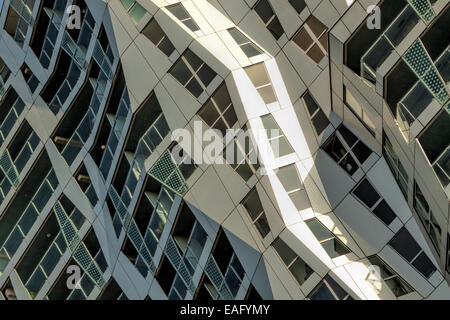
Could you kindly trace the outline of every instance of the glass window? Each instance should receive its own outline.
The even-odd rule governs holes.
[[[167,56],[169,56],[174,52],[175,48],[172,43],[168,38],[154,17],[147,25],[142,32],[147,38]]]
[[[166,7],[169,11],[187,27],[192,31],[195,32],[195,31],[199,31],[200,29],[194,20],[189,14],[185,8],[181,3],[178,3],[173,5]]]
[[[372,136],[376,137],[375,130],[375,126],[370,117],[369,117],[361,106],[348,88],[344,86],[344,102],[345,104],[352,112],[369,132]]]
[[[188,179],[198,167],[198,165],[191,158],[188,153],[184,151],[178,143],[174,143],[169,148],[170,153],[172,158],[172,160],[176,166],[177,166],[184,178],[184,179]]]
[[[415,181],[414,194],[414,208],[421,220],[423,225],[433,244],[439,255],[440,255],[440,248],[441,242],[442,230],[434,216],[425,197]]]
[[[450,184],[450,108],[450,103],[448,103],[441,112],[422,133],[419,138],[420,144],[424,151],[438,178],[444,189]]]
[[[303,190],[303,186],[299,176],[297,168],[295,164],[292,164],[278,169],[276,174],[290,198],[298,210],[304,209],[304,205],[303,200],[304,198],[301,192]]]
[[[315,131],[318,136],[327,128],[329,124],[329,120],[328,119],[321,108],[318,105],[315,101],[311,94],[310,94],[308,90],[304,96],[303,95],[303,100],[307,108],[312,123]]]
[[[275,14],[268,0],[260,0],[253,8],[257,14],[261,19],[266,27],[277,40],[283,35],[284,31],[278,18]]]
[[[263,125],[266,130],[270,145],[271,145],[275,157],[281,157],[293,153],[294,151],[273,117],[270,113],[268,115],[261,117]]]
[[[349,130],[345,126],[341,126],[337,131],[323,146],[323,150],[345,170],[348,174],[353,175],[357,170],[359,166],[365,162],[372,153],[372,151]]]
[[[336,258],[336,257],[350,253],[350,250],[330,231],[320,222],[316,219],[313,219],[306,222],[307,225],[310,229],[319,242],[330,257],[331,258]]]
[[[137,1],[131,0],[121,0],[121,2],[124,7],[127,11],[132,21],[137,25],[141,20],[147,12]]]
[[[262,98],[266,104],[269,104],[278,101],[274,91],[271,81],[269,77],[264,63],[259,63],[248,67],[244,69],[255,87]]]
[[[379,194],[378,194],[367,179],[363,179],[362,181],[356,188],[353,192],[353,194],[357,196],[361,201],[367,205],[367,207],[372,208],[374,205],[380,198]]]
[[[313,271],[290,247],[282,240],[278,237],[272,244],[274,248],[287,267],[300,285],[304,283],[313,272]]]
[[[328,275],[327,275],[312,292],[309,297],[309,299],[314,300],[353,300],[353,298],[334,280]]]
[[[299,15],[306,7],[306,5],[304,0],[289,0],[289,2],[292,6],[297,12]]]
[[[205,91],[207,87],[217,75],[213,70],[189,49],[187,49],[170,70],[171,75],[176,79],[197,98]]]
[[[311,15],[310,17],[294,36],[292,40],[315,62],[318,63],[327,55],[328,45],[327,30],[326,26],[321,23],[318,19]]]
[[[250,58],[259,55],[263,53],[258,47],[245,36],[236,28],[230,28],[232,29],[228,29],[229,34],[230,34],[238,45],[246,55],[246,56]]]
[[[237,117],[228,91],[224,81],[222,84],[200,110],[198,114],[205,122],[209,127],[217,129],[221,131],[224,136],[227,129],[231,129],[237,121]]]
[[[246,181],[247,181],[259,170],[260,166],[259,159],[258,160],[257,150],[254,145],[252,137],[251,138],[250,133],[244,125],[241,131],[225,149],[223,155],[224,153],[225,158],[232,168]]]
[[[368,259],[372,265],[378,266],[380,269],[380,275],[384,283],[386,284],[396,297],[399,297],[412,292],[413,290],[399,275],[382,260],[378,256],[374,256],[368,257]]]
[[[252,222],[255,226],[262,237],[265,238],[268,234],[270,232],[270,228],[268,224],[267,219],[265,214],[257,191],[254,187],[248,194],[242,202],[242,204],[251,218]]]
[[[383,154],[401,190],[406,199],[408,195],[408,183],[409,177],[405,169],[394,150],[392,144],[386,134],[383,131]]]
[[[428,278],[436,271],[436,267],[434,265],[405,227],[403,227],[397,234],[389,243],[390,246],[406,260],[410,263],[423,275]]]

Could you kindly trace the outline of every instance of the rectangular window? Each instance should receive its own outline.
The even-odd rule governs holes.
[[[189,49],[187,49],[170,70],[170,74],[176,79],[197,98],[205,91],[207,87],[217,75],[211,68]]]
[[[223,82],[216,91],[211,97],[203,106],[198,113],[198,114],[207,125],[212,128],[220,130],[225,137],[226,129],[231,129],[237,121],[237,117],[233,106],[232,101],[226,86],[225,82]]]
[[[399,297],[413,292],[413,289],[391,268],[382,260],[378,256],[374,255],[375,256],[368,257],[368,259],[372,265],[380,267],[380,275],[383,281],[389,288],[396,297]]]
[[[0,57],[0,80],[4,82],[6,82],[8,80],[10,73],[11,73],[9,69],[2,59]]]
[[[154,17],[151,20],[143,30],[142,33],[157,47],[168,57],[174,52],[175,48]]]
[[[416,212],[419,216],[422,222],[424,227],[430,238],[433,244],[439,255],[440,255],[440,246],[441,242],[442,230],[434,216],[432,211],[430,208],[428,203],[419,187],[415,181],[414,190],[414,208]]]
[[[260,63],[247,67],[244,69],[263,100],[265,104],[270,104],[276,102],[277,100],[273,87],[265,66],[264,63]]]
[[[353,191],[353,195],[354,195],[365,204],[367,208],[371,211],[381,220],[387,225],[390,225],[396,216],[391,208],[384,199],[382,199],[375,189],[367,179],[368,178],[364,178],[361,182]]]
[[[292,40],[315,62],[318,63],[327,55],[328,47],[328,40],[327,27],[321,23],[318,19],[311,15],[310,17],[294,36]]]
[[[255,147],[253,140],[246,126],[244,126],[239,134],[234,139],[225,149],[224,152],[225,158],[233,169],[246,181],[247,181],[259,170],[260,166],[256,148]]]
[[[257,14],[261,19],[266,27],[277,40],[283,35],[284,31],[278,18],[275,14],[268,0],[260,0],[253,8]]]
[[[189,155],[188,153],[183,150],[181,146],[177,143],[173,143],[169,148],[170,154],[174,163],[178,168],[186,181],[198,167],[198,166],[194,161]]]
[[[450,119],[450,104],[448,103],[438,115],[432,120],[430,125],[423,131],[418,139],[419,139],[420,144],[444,189],[450,184],[450,125],[449,127]]]
[[[369,157],[373,151],[369,148],[348,129],[344,126],[341,126],[331,138],[323,145],[323,150],[345,170],[348,174],[353,175],[357,170]]]
[[[304,283],[314,271],[310,267],[310,266],[303,261],[283,240],[278,237],[272,244],[272,245],[279,256],[294,277],[301,286]]]
[[[297,168],[295,164],[292,164],[287,166],[279,168],[276,173],[279,179],[290,198],[298,210],[304,209],[304,198],[301,194],[301,190],[303,190],[303,186],[300,180],[299,174]]]
[[[249,58],[253,58],[251,57],[257,56],[263,53],[258,47],[245,36],[236,28],[230,28],[232,29],[228,29],[229,35],[230,34],[238,45],[246,55]]]
[[[128,13],[132,21],[137,25],[141,20],[147,12],[145,8],[140,5],[137,1],[133,0],[120,0],[123,6]]]
[[[166,7],[169,11],[187,27],[192,31],[195,32],[200,30],[199,26],[198,26],[194,20],[190,15],[185,8],[181,3],[179,3]]]
[[[371,119],[367,115],[363,108],[349,90],[344,85],[344,102],[345,104],[349,109],[358,119],[369,132],[374,138],[376,136],[375,131],[375,126]]]
[[[389,243],[392,248],[408,262],[418,270],[425,278],[429,278],[437,269],[428,257],[424,251],[415,240],[404,226],[394,237]]]
[[[263,125],[266,130],[269,142],[272,148],[275,157],[281,157],[293,153],[294,151],[291,146],[284,134],[280,128],[271,114],[269,114],[262,117],[261,118]]]
[[[4,28],[7,33],[21,46],[25,40],[28,28],[33,22],[32,15],[34,4],[34,0],[27,0],[19,1],[11,1],[5,23]]]
[[[450,236],[448,233],[447,235],[447,249],[446,264],[447,272],[449,272],[450,274]]]
[[[265,238],[269,234],[270,228],[267,219],[256,188],[253,188],[244,199],[241,204],[243,205],[250,217],[253,223],[257,229],[262,238]]]
[[[308,110],[309,115],[315,131],[318,136],[327,128],[330,122],[323,111],[318,105],[308,90],[303,97],[303,100]]]
[[[292,6],[297,12],[299,15],[306,7],[306,5],[304,0],[288,0],[289,2]]]
[[[408,183],[409,177],[404,167],[400,161],[399,158],[395,152],[392,144],[386,134],[383,131],[383,154],[390,168],[392,173],[398,184],[403,194],[407,199],[408,195]]]
[[[319,284],[312,292],[309,297],[310,300],[353,300],[353,298],[334,280],[327,274],[325,277]]]
[[[350,253],[350,250],[330,231],[320,222],[316,219],[311,219],[313,220],[306,221],[307,226],[308,226],[321,245],[330,257],[330,258],[334,258]]]

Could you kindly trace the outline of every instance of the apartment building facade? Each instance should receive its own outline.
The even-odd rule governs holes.
[[[336,299],[450,299],[449,230],[450,164],[449,36],[450,4],[445,0],[3,0],[0,23],[0,299],[53,300],[118,299],[187,300]],[[233,130],[238,134],[221,140],[211,149],[212,141]],[[368,24],[379,19],[378,28]]]

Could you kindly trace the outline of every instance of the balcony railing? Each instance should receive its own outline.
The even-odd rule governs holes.
[[[419,23],[419,19],[415,11],[410,5],[407,5],[377,40],[361,58],[361,76],[372,82],[376,82],[377,76],[377,72],[381,66],[385,63],[394,51],[414,28]]]
[[[94,93],[89,104],[88,111],[63,149],[61,153],[66,162],[70,166],[73,162],[92,132],[96,121],[97,114],[104,97],[107,84],[111,81],[110,77],[101,70],[98,79],[91,79],[90,83],[94,89]],[[98,40],[96,46],[96,47],[100,47]],[[99,49],[103,52],[101,48]]]
[[[123,189],[121,195],[122,201],[127,205],[129,205],[136,188],[141,175],[141,173],[144,168],[144,162],[167,135],[170,131],[164,116],[162,112],[139,141],[136,151],[134,154],[132,164],[130,169]]]
[[[48,15],[50,21],[47,27],[46,34],[44,42],[39,58],[40,62],[44,68],[48,68],[53,55],[54,50],[56,41],[60,30],[61,30],[63,17],[67,6],[67,0],[56,0],[52,9],[48,8],[44,8],[45,13]]]
[[[130,101],[128,95],[127,88],[125,87],[122,93],[122,95],[117,112],[112,125],[112,129],[109,135],[100,164],[99,168],[102,174],[105,181],[112,166],[112,162],[120,140],[122,133],[123,128],[127,117],[131,112],[130,105]]]
[[[47,250],[43,255],[40,261],[25,284],[25,286],[33,299],[35,297],[58,263],[65,252],[67,247],[62,231],[59,231],[52,243]],[[69,218],[76,221],[80,219],[77,218],[73,219],[75,215],[82,215],[75,208],[70,215]],[[78,225],[77,228],[81,227],[81,225]]]
[[[6,239],[0,250],[10,260],[30,230],[37,218],[41,213],[58,185],[58,181],[53,170],[51,170],[47,175],[45,179],[39,187],[28,205],[22,214],[18,219],[16,224]]]

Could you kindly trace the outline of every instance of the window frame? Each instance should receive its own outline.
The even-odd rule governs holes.
[[[256,14],[265,27],[271,34],[275,39],[277,42],[285,33],[284,28],[283,28],[279,19],[269,0],[260,0],[255,3],[255,4],[252,8],[252,9]],[[265,22],[256,9],[261,3],[266,2],[267,4],[270,8],[272,12],[272,16]],[[282,32],[279,36],[275,34],[275,32],[270,29],[269,30],[269,26],[275,21],[275,25],[276,24],[278,20],[278,23],[281,28]]]
[[[325,114],[324,112],[317,102],[309,91],[308,89],[302,96],[302,100],[307,110],[309,117],[311,123],[315,132],[318,137],[322,135],[330,124],[330,122],[328,118]],[[320,132],[319,133],[316,127],[314,120],[318,116],[322,116],[326,118],[328,122],[327,126]],[[317,108],[316,108],[312,115],[309,110],[307,100],[305,99],[308,95]]]
[[[257,232],[262,239],[266,239],[269,234],[271,234],[271,229],[267,217],[265,213],[265,210],[259,196],[258,189],[257,191],[256,185],[255,187],[251,189],[240,203],[243,208],[247,214],[253,226],[256,228]],[[255,192],[256,196],[262,209],[262,211],[256,214],[254,220],[245,205],[250,197],[254,194]],[[257,223],[261,218],[267,226],[269,230],[264,234],[262,233],[257,224]]]
[[[232,27],[232,28],[227,29],[228,33],[233,39],[234,41],[246,56],[250,59],[258,56],[264,53],[260,47],[258,46],[253,42],[236,27]],[[258,54],[252,55],[253,56],[248,55],[246,51],[242,47],[250,45],[254,50],[258,52]],[[246,39],[247,41],[243,43],[239,43],[237,39],[234,37],[232,32],[234,32],[239,33],[241,37]]]
[[[393,145],[388,137],[383,130],[383,145],[382,149],[384,157],[385,157],[389,167],[401,190],[406,200],[408,199],[409,185],[409,177],[404,166],[395,152]],[[405,190],[400,180],[407,186]]]
[[[279,237],[278,237],[276,238],[275,238],[271,245],[279,258],[289,271],[291,275],[297,282],[301,287],[309,278],[315,271],[290,247],[286,242]],[[281,241],[281,243],[291,251],[295,256],[289,264],[286,264],[280,253],[278,251],[275,246],[276,241]],[[294,264],[296,262],[300,260],[304,265],[306,273],[306,278],[302,281],[299,280],[290,269]],[[310,271],[307,270],[309,269]]]
[[[331,259],[333,259],[352,253],[352,252],[342,241],[317,218],[313,218],[311,219],[305,220],[306,225],[310,230],[313,235],[327,254],[330,258]],[[332,257],[324,246],[323,243],[328,242],[331,240],[335,241],[343,247],[347,252],[343,254]],[[314,221],[318,223],[316,224],[320,226],[326,232],[330,234],[331,235],[327,238],[320,240],[312,230],[308,224]]]
[[[338,127],[338,128],[322,146],[321,149],[339,166],[345,171],[348,175],[353,176],[362,166],[370,157],[373,153],[373,150],[369,147],[357,136],[349,129],[346,126],[342,125]],[[339,162],[331,155],[330,155],[326,149],[333,143],[334,139],[338,139],[338,140],[345,150],[345,154],[340,157]],[[362,162],[356,155],[354,148],[360,143],[366,147],[371,152],[367,158]],[[358,167],[353,173],[348,172],[341,164],[349,155]],[[350,133],[355,138],[355,142],[350,146],[349,142],[348,142],[340,131],[342,127]]]
[[[387,226],[391,225],[395,220],[397,216],[386,200],[380,194],[373,185],[368,178],[369,177],[363,177],[352,190],[351,193],[354,197],[359,202],[366,208],[370,211],[381,221]],[[361,185],[365,181],[367,181],[377,194],[378,198],[372,206],[373,207],[369,207],[355,192]],[[378,215],[375,211],[378,207],[382,205],[383,201],[389,207],[393,215],[392,219],[390,219],[390,223],[386,221]]]
[[[311,14],[293,36],[290,40],[312,60],[318,65],[328,54],[328,27],[313,15]],[[310,45],[304,50],[300,45],[299,36],[303,29],[309,37],[310,37],[312,41]],[[318,37],[317,37],[308,23],[312,19],[317,20],[324,28]],[[316,44],[323,55],[317,62],[309,53]],[[326,36],[326,49],[324,46],[319,40],[324,36]]]
[[[420,220],[438,255],[439,256],[441,255],[440,248],[442,241],[442,229],[439,224],[434,215],[432,210],[429,205],[428,201],[426,200],[425,196],[418,185],[416,181],[414,181],[414,190],[413,205],[414,209]],[[428,211],[424,206],[418,198],[417,192],[421,192],[420,193],[423,199],[428,207]],[[433,229],[438,236],[437,243],[432,235]],[[425,217],[419,213],[421,210],[428,216]],[[436,230],[436,224],[439,230]],[[420,209],[417,208],[420,207]]]
[[[348,88],[348,87],[344,85],[343,88],[343,100],[344,104],[369,132],[375,139],[376,137],[375,125],[372,121],[365,111],[363,107],[359,104],[354,96]],[[352,95],[351,96],[358,104],[361,110],[361,117],[357,112],[351,105],[348,101],[348,94]],[[368,118],[374,127],[375,128],[371,128],[369,124],[367,123],[366,118]]]
[[[176,50],[175,46],[173,44],[167,35],[158,22],[154,16],[146,25],[142,30],[141,33],[155,45],[162,53],[168,57],[170,57]],[[158,40],[156,44],[151,38],[147,36],[144,32],[152,23],[155,23],[156,27],[160,29],[163,35],[163,37]],[[165,40],[171,45],[172,49],[171,53],[167,54],[159,45],[163,44],[164,40]]]
[[[200,31],[201,29],[189,12],[181,2],[177,2],[179,3],[172,4],[165,7],[170,13],[174,16],[185,26],[192,32],[195,32],[193,33]],[[179,7],[185,12],[188,17],[183,19],[179,19],[171,10],[170,8],[174,8],[175,7]],[[191,29],[191,27],[184,21],[189,21],[190,19],[193,24],[193,26],[197,28],[196,30]]]
[[[215,91],[203,105],[197,113],[199,116],[207,126],[213,129],[216,129],[220,131],[224,134],[221,129],[214,126],[220,121],[225,125],[226,129],[232,129],[237,122],[238,124],[238,120],[236,112],[234,108],[233,102],[229,93],[228,88],[224,80],[218,87]],[[210,126],[201,114],[210,106],[208,102],[211,102],[212,106],[219,116],[214,120]],[[217,100],[216,96],[224,87],[226,92],[229,98],[230,102],[222,112],[219,104],[215,101]],[[224,116],[229,110],[233,110],[232,111],[236,120],[233,124],[228,123],[228,122]]]
[[[418,243],[411,234],[406,228],[407,227],[402,227],[392,238],[388,243],[389,246],[400,256],[409,264],[419,273],[425,278],[428,279],[437,271],[437,268],[428,256],[424,250]],[[415,244],[419,249],[411,259],[409,260],[392,245],[392,242],[396,240],[400,235],[402,232],[406,232],[409,236],[413,240]],[[427,258],[432,267],[431,273],[428,276],[425,274],[414,265],[414,262],[418,261],[418,258],[423,255]]]
[[[207,87],[212,83],[217,76],[217,73],[205,62],[199,57],[191,50],[188,47],[186,50],[170,68],[168,73],[181,85],[197,99],[199,99],[203,93],[207,92]],[[172,73],[173,71],[179,63],[184,63],[184,64],[191,74],[188,80],[184,84]],[[214,72],[214,76],[211,81],[207,84],[203,83],[201,79],[198,74],[201,69],[205,66]],[[187,52],[190,52],[202,62],[196,71],[191,64],[185,56]],[[189,91],[188,86],[194,78],[195,79],[203,91],[197,96],[190,90]]]

